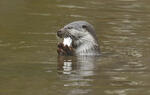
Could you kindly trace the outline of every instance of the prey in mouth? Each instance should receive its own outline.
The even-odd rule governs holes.
[[[93,26],[87,22],[85,21],[75,21],[73,22],[68,24],[62,28],[57,32],[57,36],[60,38],[63,38],[63,42],[59,43],[58,46],[58,50],[57,48],[58,55],[68,56],[77,55],[98,55],[100,54],[100,50],[97,37],[96,36],[95,30]]]

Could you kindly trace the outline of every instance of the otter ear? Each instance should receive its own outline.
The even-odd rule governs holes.
[[[85,25],[81,25],[83,26],[81,27],[86,29],[88,27]]]

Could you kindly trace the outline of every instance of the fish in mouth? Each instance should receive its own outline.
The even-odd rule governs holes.
[[[85,21],[75,21],[66,25],[57,32],[57,36],[60,38],[63,38],[63,42],[60,42],[58,45],[58,50],[57,48],[58,55],[68,56],[77,55],[100,55],[100,50],[98,40],[96,36],[95,30],[93,26],[87,22]]]

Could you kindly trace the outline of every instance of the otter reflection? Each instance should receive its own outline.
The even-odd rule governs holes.
[[[72,56],[58,56],[58,71],[62,73],[63,74],[71,74],[73,72],[81,76],[89,76],[94,75],[94,71],[96,67],[95,65],[96,61],[98,58],[99,57],[91,56],[82,56],[78,57]]]
[[[91,57],[85,56],[76,57],[70,56],[59,56],[58,59],[58,70],[61,80],[65,80],[66,82],[61,86],[66,87],[67,90],[65,91],[67,95],[72,95],[72,94],[76,95],[85,94],[91,92],[90,86],[91,88],[92,84],[92,83],[94,80],[93,76],[95,75],[96,65],[98,57],[90,56]],[[86,86],[86,90],[85,88]]]
[[[64,74],[71,74],[72,70],[75,70],[76,69],[76,65],[75,58],[72,56],[58,56],[58,71]]]

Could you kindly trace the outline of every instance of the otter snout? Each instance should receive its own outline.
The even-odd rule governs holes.
[[[63,33],[62,32],[60,29],[58,32],[57,30],[57,35],[58,37],[62,38]]]
[[[65,28],[61,28],[61,29],[57,31],[57,36],[61,38],[63,38],[66,33],[67,30]]]

